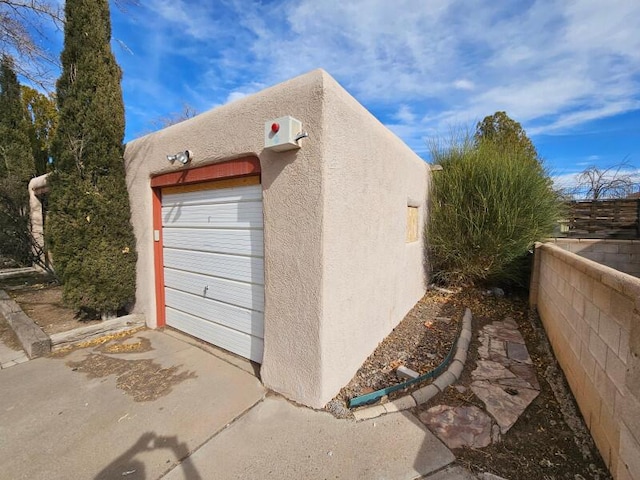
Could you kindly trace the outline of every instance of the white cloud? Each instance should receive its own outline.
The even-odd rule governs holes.
[[[288,5],[284,22],[270,16],[267,7],[259,8],[245,24],[256,36],[250,47],[267,75],[274,82],[320,66],[326,69],[363,101],[397,105],[408,104],[408,98],[423,104],[438,103],[438,111],[427,106],[422,113],[427,118],[440,120],[439,130],[450,122],[475,120],[502,108],[522,122],[540,119],[536,132],[566,129],[585,122],[639,108],[640,36],[635,25],[640,24],[640,3],[625,1],[605,2],[537,0],[527,8],[506,3],[439,1],[417,9],[414,2],[354,1],[350,2],[301,0]]]
[[[474,90],[475,88],[475,84],[469,80],[463,79],[459,79],[461,80],[456,80],[453,85],[456,89],[465,90]]]
[[[358,99],[402,135],[412,148],[422,148],[424,135],[445,135],[452,126],[470,125],[500,109],[523,124],[530,135],[566,132],[596,120],[640,109],[640,2],[625,0],[599,1],[532,0],[528,2],[491,2],[487,0],[434,0],[418,4],[412,0],[385,1],[381,0],[286,0],[279,2],[228,0],[221,2],[196,2],[192,0],[158,0],[147,7],[153,16],[144,27],[153,46],[151,73],[160,78],[168,54],[196,61],[200,67],[188,87],[203,101],[210,97],[210,104],[222,104],[256,90],[251,85],[268,86],[319,67],[327,70]]]
[[[553,182],[555,190],[570,191],[575,189],[577,184],[578,178],[579,173],[568,173],[566,174],[556,175],[552,177]]]
[[[416,120],[416,115],[412,111],[410,106],[404,104],[400,106],[400,107],[395,115],[395,118],[406,124],[413,124]]]

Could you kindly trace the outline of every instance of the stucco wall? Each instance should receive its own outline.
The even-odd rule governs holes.
[[[429,174],[428,165],[332,80],[325,83],[326,97],[323,114],[326,136],[324,155],[323,303],[323,321],[321,334],[326,360],[323,364],[323,399],[329,399],[350,380],[361,364],[425,293],[424,249],[422,240]],[[408,205],[419,207],[419,241],[406,243],[407,209]]]
[[[38,257],[38,262],[48,265],[49,261],[44,250],[45,243],[44,240],[44,220],[42,202],[38,195],[48,191],[47,181],[49,174],[47,173],[31,179],[28,185],[29,199],[30,230],[35,244],[33,253]],[[36,262],[33,266],[38,270],[44,271],[43,267]]]
[[[582,257],[589,259],[636,277],[640,277],[640,240],[590,239],[554,238],[549,241],[555,244],[559,247],[577,254]]]
[[[616,480],[640,479],[640,358],[640,280],[547,243],[536,246],[531,296],[531,303],[536,306],[558,361],[564,372],[586,423],[605,462]]]
[[[145,313],[150,327],[156,326],[154,282],[151,176],[180,168],[169,164],[165,156],[189,148],[194,154],[193,167],[250,155],[258,156],[262,171],[265,259],[265,348],[261,376],[266,386],[296,401],[315,407],[322,407],[348,379],[346,372],[353,371],[425,290],[421,269],[421,241],[411,246],[399,245],[398,234],[404,238],[405,211],[397,208],[411,196],[420,204],[426,194],[427,173],[420,160],[355,102],[325,71],[317,70],[127,144],[125,159],[138,252],[136,312]],[[310,138],[301,141],[303,147],[295,152],[275,153],[263,150],[264,121],[289,114],[301,121]],[[385,311],[372,316],[371,303]],[[375,220],[375,209],[388,218]],[[359,234],[342,231],[347,226]],[[340,122],[341,130],[330,122]],[[407,267],[415,259],[419,265]]]

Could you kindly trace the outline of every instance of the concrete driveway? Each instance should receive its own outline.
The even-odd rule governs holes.
[[[409,413],[399,413],[364,422],[338,420],[326,413],[295,406],[280,397],[267,393],[253,373],[251,364],[217,350],[199,348],[193,340],[176,333],[145,331],[125,340],[113,340],[102,346],[77,350],[64,357],[40,358],[0,371],[0,478],[23,479],[170,479],[359,478],[412,479],[441,469],[454,460],[453,454]]]

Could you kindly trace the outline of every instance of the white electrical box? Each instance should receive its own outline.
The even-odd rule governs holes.
[[[290,116],[285,116],[265,122],[265,149],[280,152],[300,148],[296,137],[302,133],[302,123],[298,120]]]

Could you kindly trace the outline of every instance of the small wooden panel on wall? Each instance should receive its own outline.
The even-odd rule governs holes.
[[[407,243],[418,241],[419,237],[418,233],[419,223],[419,207],[407,206],[407,217],[406,240]]]

